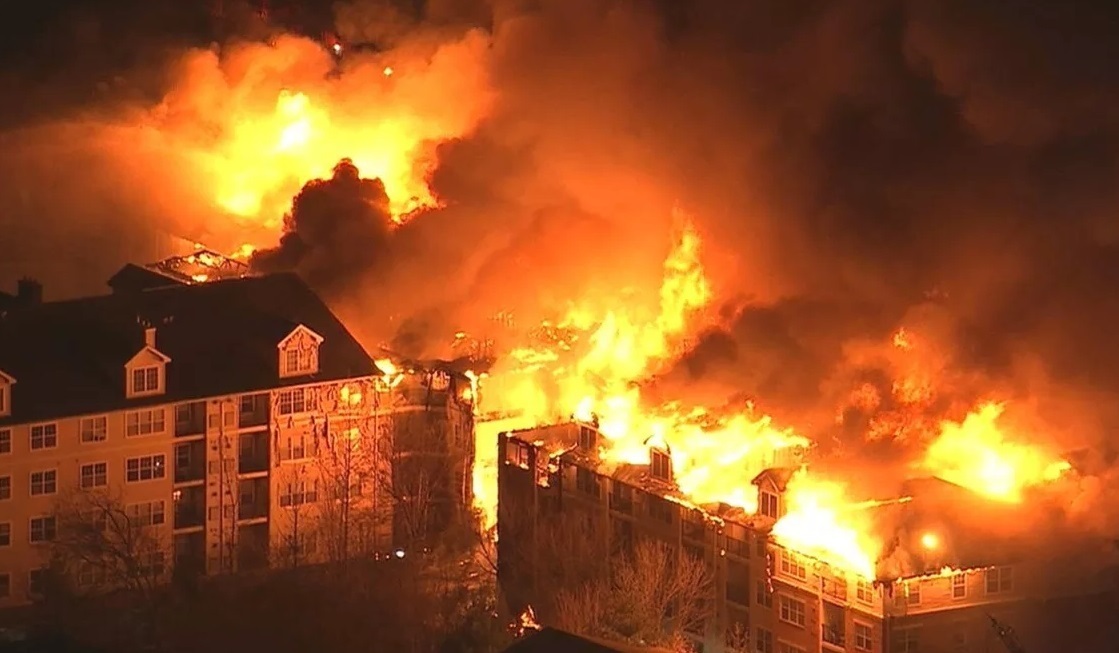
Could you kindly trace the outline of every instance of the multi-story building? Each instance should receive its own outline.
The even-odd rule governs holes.
[[[407,499],[393,473],[403,452],[396,450],[401,414],[432,413],[432,421],[454,425],[432,429],[459,434],[454,451],[468,471],[474,450],[462,444],[472,429],[468,378],[452,375],[440,377],[442,406],[433,398],[418,409],[398,390],[414,383],[391,380],[325,304],[295,275],[242,277],[205,283],[187,283],[135,265],[114,276],[113,294],[61,302],[24,302],[0,315],[0,607],[24,604],[34,597],[49,557],[65,536],[61,512],[93,495],[143,531],[154,545],[136,553],[157,578],[176,573],[209,574],[322,561],[342,556],[387,554],[401,544],[394,530],[396,506]],[[78,584],[97,584],[98,574],[77,570]],[[455,497],[461,507],[470,506],[470,497]]]
[[[935,534],[927,530],[929,513],[949,507],[915,499],[892,506],[888,521],[924,540],[928,560],[909,561],[907,571],[871,580],[779,544],[769,533],[785,511],[783,498],[798,452],[791,451],[755,476],[759,510],[753,515],[726,505],[694,506],[674,488],[669,454],[653,446],[648,465],[612,467],[607,475],[595,457],[599,434],[591,425],[572,423],[502,434],[499,440],[498,574],[502,588],[515,609],[531,604],[546,622],[555,580],[542,571],[569,548],[574,556],[629,550],[636,538],[650,538],[706,564],[713,580],[707,620],[689,636],[705,651],[747,650],[759,653],[836,652],[889,653],[1005,651],[995,625],[1011,625],[1028,644],[1025,650],[1111,651],[1116,631],[1103,616],[1115,610],[1115,582],[1098,574],[1108,561],[1101,555],[1086,565],[1022,555],[1004,557],[1008,551],[977,542],[971,560],[947,553],[947,542],[962,542],[969,533],[952,530],[950,520],[938,519]],[[554,524],[583,529],[578,539],[598,540],[601,548],[582,548],[578,542],[550,548],[544,540],[557,540]],[[1082,648],[1062,648],[1053,644],[1073,640],[1046,628],[1096,619],[1080,633]],[[967,510],[967,504],[956,503],[955,511]]]

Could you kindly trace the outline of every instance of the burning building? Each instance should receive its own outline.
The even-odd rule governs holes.
[[[386,555],[428,539],[471,506],[469,475],[473,460],[472,383],[463,374],[414,366],[401,371],[374,360],[323,302],[295,275],[243,276],[201,283],[149,268],[130,266],[114,277],[113,294],[67,301],[30,303],[0,316],[0,451],[0,607],[25,604],[39,595],[49,562],[72,560],[50,570],[64,572],[83,592],[114,584],[121,563],[76,550],[89,523],[126,525],[127,534],[99,528],[97,536],[143,543],[132,562],[153,579],[325,562],[345,557]]]
[[[647,464],[608,465],[598,458],[601,433],[591,424],[574,422],[501,434],[499,438],[498,503],[499,581],[513,605],[534,605],[545,620],[555,616],[554,594],[563,586],[551,570],[570,565],[565,556],[603,555],[615,560],[633,551],[635,542],[651,540],[704,565],[711,578],[702,619],[688,628],[688,637],[704,651],[747,650],[762,653],[809,651],[996,651],[1013,648],[1011,627],[1028,650],[1107,650],[1116,634],[1106,617],[1116,609],[1116,552],[1114,544],[1100,541],[1064,542],[1057,548],[1038,543],[1067,537],[1057,528],[1041,536],[1035,529],[1014,540],[983,531],[982,524],[992,519],[1015,519],[1014,510],[940,479],[920,479],[906,483],[898,499],[866,503],[856,508],[875,513],[882,527],[890,529],[892,543],[872,568],[859,567],[856,556],[827,556],[798,545],[801,541],[783,536],[783,521],[793,509],[790,489],[806,451],[796,449],[776,450],[754,477],[757,510],[751,512],[722,503],[698,505],[678,490],[668,449],[662,442],[650,441]],[[594,542],[590,549],[570,551],[547,543],[557,539],[556,529],[577,529],[576,538]],[[842,551],[842,542],[831,541],[831,549]],[[826,519],[811,526],[826,531]],[[1043,507],[1014,508],[1035,513]]]

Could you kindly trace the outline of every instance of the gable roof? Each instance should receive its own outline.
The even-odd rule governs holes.
[[[187,401],[220,395],[259,391],[280,386],[379,375],[372,358],[309,287],[292,273],[255,277],[247,277],[194,285],[173,285],[160,288],[44,304],[0,317],[0,369],[21,381],[12,388],[12,416],[0,419],[0,425],[120,410],[127,407]],[[130,400],[125,397],[124,364],[144,348],[144,322],[156,328],[156,347],[169,358],[165,395]],[[276,344],[302,324],[323,337],[317,375],[280,379]]]
[[[758,474],[751,482],[753,485],[758,486],[767,481],[772,483],[778,491],[783,492],[787,489],[788,484],[796,470],[789,468],[767,468]]]

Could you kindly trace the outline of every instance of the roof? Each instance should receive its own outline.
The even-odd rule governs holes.
[[[774,484],[778,491],[783,492],[787,489],[788,484],[796,470],[789,468],[768,468],[759,473],[751,482],[754,486],[759,486],[764,482],[768,481]]]
[[[124,266],[108,280],[108,284],[115,292],[140,291],[185,284],[182,280],[174,278],[152,269],[129,263]]]
[[[11,389],[13,415],[0,419],[0,425],[113,411],[129,407],[163,404],[293,385],[381,374],[370,356],[312,290],[292,273],[166,287],[44,304],[0,316],[0,369],[17,380]],[[166,394],[154,397],[128,400],[125,396],[124,365],[144,347],[145,323],[156,329],[156,348],[171,359],[166,372]],[[323,337],[318,374],[284,379],[279,378],[277,344],[301,324]]]
[[[545,627],[520,639],[510,646],[504,649],[504,653],[649,653],[663,650],[645,647],[609,642],[580,636],[549,627]]]

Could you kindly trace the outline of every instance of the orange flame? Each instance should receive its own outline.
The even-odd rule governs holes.
[[[1020,502],[1025,489],[1058,479],[1072,466],[1066,461],[1048,454],[1043,448],[1009,441],[998,423],[1004,411],[1004,404],[991,402],[983,405],[970,413],[959,423],[947,421],[942,423],[940,435],[928,448],[921,466],[937,476],[993,499],[1010,502]]]

